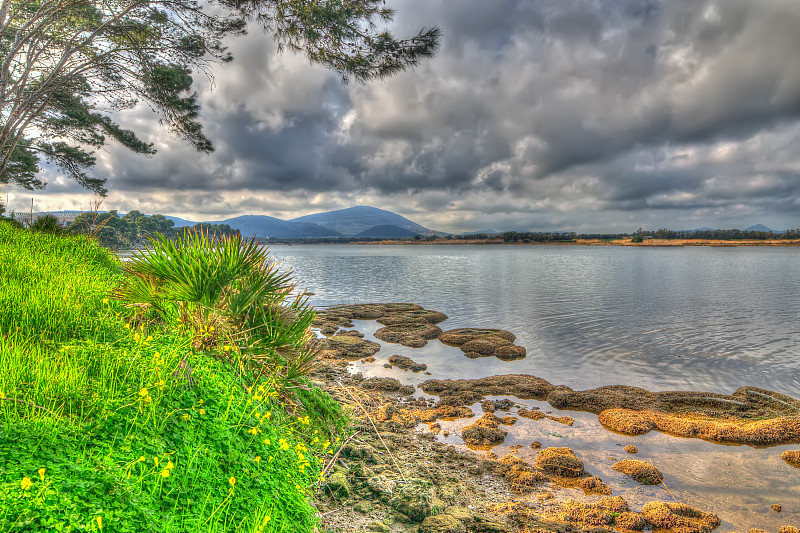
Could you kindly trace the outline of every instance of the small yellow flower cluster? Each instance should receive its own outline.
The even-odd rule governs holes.
[[[171,472],[174,468],[174,465],[171,460],[168,460],[167,463],[164,468],[160,473],[161,478],[165,478],[169,477]],[[156,465],[158,464],[156,461]]]
[[[265,515],[262,521],[262,522],[259,526],[256,531],[258,533],[263,533],[264,529],[265,528],[267,524],[271,519],[270,515]]]
[[[140,397],[144,403],[148,403],[152,401],[152,398],[149,391],[146,387],[144,387],[140,389],[139,394]]]

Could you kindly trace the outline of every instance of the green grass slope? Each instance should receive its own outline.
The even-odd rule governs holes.
[[[322,458],[333,446],[319,410],[290,416],[269,381],[249,390],[231,370],[213,357],[192,350],[189,337],[154,326],[131,325],[126,319],[128,311],[108,295],[123,276],[117,258],[85,237],[35,234],[0,222],[0,532],[59,531],[158,532],[312,532],[316,523],[309,497],[320,476]],[[314,404],[333,411],[337,409],[320,390],[302,393]]]

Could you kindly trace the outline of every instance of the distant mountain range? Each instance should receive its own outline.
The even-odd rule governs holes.
[[[774,230],[762,224],[757,224],[746,228],[742,231],[767,232],[777,233],[775,234],[783,233],[783,231]],[[721,228],[702,227],[686,231],[692,232],[699,231],[716,231]]]
[[[226,224],[248,236],[267,237],[275,239],[333,238],[340,237],[381,238],[386,239],[436,235],[446,235],[446,233],[428,229],[396,213],[368,206],[356,206],[350,208],[308,215],[289,220],[284,220],[264,215],[247,215],[207,223]],[[178,227],[190,226],[198,223],[177,217],[167,216]]]

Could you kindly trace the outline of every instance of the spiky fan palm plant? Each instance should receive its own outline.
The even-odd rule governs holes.
[[[140,318],[157,318],[167,325],[188,329],[194,337],[194,346],[225,358],[243,375],[254,381],[265,374],[278,379],[290,388],[313,369],[316,352],[308,346],[312,336],[310,329],[315,313],[304,292],[298,293],[290,271],[280,269],[267,252],[255,239],[243,239],[239,234],[217,238],[204,231],[187,231],[172,240],[158,234],[150,238],[149,247],[135,253],[126,266],[126,276],[115,293],[116,297],[136,307]]]

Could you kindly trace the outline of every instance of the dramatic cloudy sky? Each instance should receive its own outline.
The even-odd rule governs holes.
[[[195,220],[217,220],[241,214],[266,214],[284,218],[360,204],[393,210],[431,228],[454,232],[483,229],[571,229],[593,231],[630,231],[641,225],[647,228],[743,227],[760,222],[777,229],[800,226],[800,1],[790,0],[394,0],[398,12],[392,30],[408,36],[423,26],[439,25],[445,33],[440,54],[414,71],[364,86],[342,86],[337,77],[295,55],[277,55],[269,38],[258,32],[230,42],[237,61],[218,70],[214,87],[198,78],[207,133],[216,142],[217,152],[203,157],[170,136],[145,108],[125,115],[124,123],[155,143],[160,152],[149,160],[112,147],[100,156],[96,172],[108,178],[110,193],[104,207],[167,213]],[[46,192],[34,194],[39,209],[70,209],[88,205],[92,197],[54,174]],[[29,205],[31,194],[12,189],[11,208]]]

